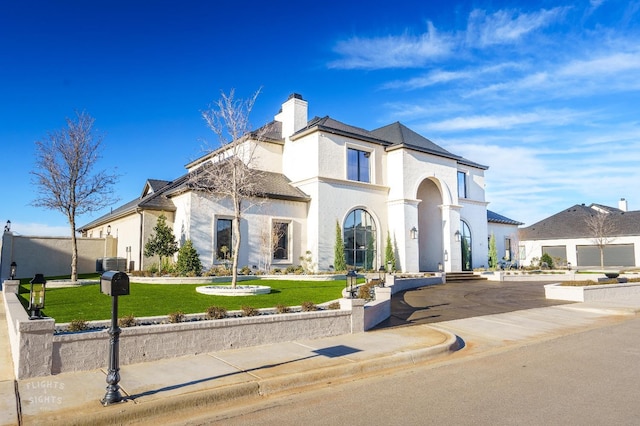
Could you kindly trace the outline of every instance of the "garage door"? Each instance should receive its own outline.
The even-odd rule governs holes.
[[[620,244],[618,245],[607,245],[604,249],[604,266],[607,267],[619,266],[626,267],[631,267],[635,266],[634,244]],[[583,267],[600,267],[600,249],[596,246],[577,246],[577,256],[578,266]]]
[[[566,246],[542,246],[542,253],[548,253],[552,258],[556,267],[565,266],[567,262]]]

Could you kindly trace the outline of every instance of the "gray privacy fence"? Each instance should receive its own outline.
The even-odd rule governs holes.
[[[0,253],[0,283],[10,277],[10,266],[13,261],[17,264],[17,278],[33,277],[37,273],[41,273],[47,276],[56,276],[71,275],[71,237],[45,237],[16,235],[11,232],[5,232],[2,237],[2,245]],[[96,261],[100,258],[114,256],[113,250],[114,244],[107,244],[106,238],[78,238],[78,273],[96,273]]]

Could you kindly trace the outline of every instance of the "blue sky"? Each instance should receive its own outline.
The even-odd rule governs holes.
[[[95,118],[95,128],[105,135],[103,156],[98,168],[113,168],[121,175],[116,191],[121,204],[139,196],[147,178],[172,180],[185,172],[184,166],[217,142],[199,114],[223,92],[235,88],[238,96],[246,97],[263,88],[251,118],[254,128],[272,119],[291,92],[300,93],[309,103],[309,117],[325,115],[370,130],[399,120],[449,151],[490,167],[486,174],[486,199],[491,210],[529,225],[576,203],[598,203],[616,206],[620,198],[627,198],[630,210],[640,210],[640,125],[638,113],[640,85],[640,1],[458,1],[448,2],[402,1],[335,2],[267,1],[142,1],[98,0],[16,1],[0,0],[0,139],[2,151],[0,223],[11,220],[13,231],[23,235],[69,235],[65,215],[29,206],[37,195],[29,172],[34,166],[35,141],[64,126],[65,118],[83,110]],[[79,225],[91,221],[108,210],[78,218]]]

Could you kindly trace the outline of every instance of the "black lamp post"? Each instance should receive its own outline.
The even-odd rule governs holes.
[[[8,219],[4,228],[4,232],[10,232],[11,226],[11,221],[9,220]]]
[[[16,275],[17,269],[17,265],[15,261],[10,263],[10,279],[13,280],[14,280]]]
[[[356,286],[357,280],[357,275],[354,270],[351,270],[347,272],[346,277],[346,285],[347,291],[350,295],[350,298],[354,298],[354,287]]]
[[[42,315],[41,310],[44,309],[45,303],[45,291],[46,281],[44,278],[43,274],[36,274],[34,278],[30,282],[30,296],[29,311],[31,311],[30,320],[37,319],[42,319]]]
[[[383,265],[381,265],[378,271],[379,277],[380,286],[383,287],[384,287],[385,283],[385,275],[386,271]]]

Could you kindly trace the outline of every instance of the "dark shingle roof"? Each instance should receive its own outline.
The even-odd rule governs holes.
[[[139,209],[170,211],[176,211],[175,205],[171,199],[171,196],[189,190],[187,185],[190,174],[186,174],[173,181],[148,180],[145,186],[152,186],[151,181],[156,183],[165,182],[158,189],[152,192],[148,190],[147,194],[133,200],[117,208],[95,220],[77,229],[80,232],[100,225],[120,217],[128,215]],[[311,198],[300,190],[292,186],[286,176],[279,173],[267,172],[261,171],[262,186],[261,189],[262,193],[262,197],[275,199],[279,199],[308,202]]]
[[[371,131],[343,123],[328,116],[324,117],[316,117],[309,121],[306,127],[298,131],[292,138],[293,139],[304,134],[314,128],[324,131],[338,134],[349,137],[353,137],[370,142],[385,146],[387,150],[406,148],[455,160],[459,163],[483,169],[489,168],[451,153],[428,139],[398,122]]]
[[[613,227],[616,229],[616,236],[635,236],[640,235],[640,211],[630,211],[626,212],[616,208],[595,204],[588,206],[583,204],[573,206],[536,223],[528,227],[520,229],[519,240],[571,239],[576,238],[592,238],[594,233],[590,231],[586,221],[588,217],[598,213],[598,210],[605,211],[610,215]]]
[[[491,223],[496,223],[512,225],[516,225],[518,226],[523,224],[522,222],[516,221],[489,210],[487,210],[487,221]]]

